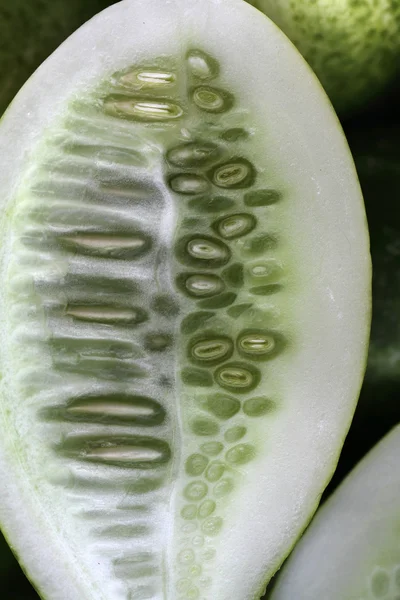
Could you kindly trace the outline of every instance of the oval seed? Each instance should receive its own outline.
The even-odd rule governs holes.
[[[190,564],[195,561],[195,555],[192,549],[188,548],[181,551],[178,556],[178,561],[182,564]]]
[[[219,480],[222,476],[225,470],[225,465],[221,462],[215,461],[210,464],[207,469],[205,475],[206,479],[210,482],[215,482]]]
[[[213,442],[208,442],[201,445],[200,448],[203,453],[209,456],[216,456],[221,453],[224,447],[222,443],[221,442],[211,441]]]
[[[218,423],[210,419],[204,418],[199,418],[194,419],[191,423],[191,428],[193,432],[197,435],[202,436],[208,436],[215,435],[219,433],[219,427]]]
[[[224,283],[218,276],[211,274],[198,274],[189,276],[186,280],[185,285],[186,290],[193,296],[198,297],[210,297],[219,294],[224,288]]]
[[[190,455],[187,460],[185,464],[185,469],[186,473],[192,476],[197,476],[201,475],[204,471],[209,461],[207,457],[197,453],[193,453],[195,454]]]
[[[123,235],[118,234],[82,232],[71,235],[61,236],[59,239],[60,244],[70,251],[95,257],[111,258],[118,259],[129,260],[141,257],[151,249],[152,243],[150,238],[144,234],[130,235],[129,234]]]
[[[152,426],[160,424],[165,420],[165,410],[158,402],[150,398],[143,396],[125,396],[122,394],[111,393],[100,396],[88,396],[75,399],[69,403],[61,416],[68,419],[79,421],[100,422],[104,424],[121,423],[128,423]]]
[[[169,183],[173,191],[185,195],[193,195],[206,192],[208,188],[208,181],[201,176],[193,174],[180,174],[176,175],[169,180]]]
[[[243,412],[247,415],[251,417],[257,417],[262,416],[272,411],[276,408],[275,403],[266,397],[257,397],[246,400],[243,405]]]
[[[209,80],[217,76],[219,72],[219,65],[217,61],[207,53],[196,49],[197,50],[191,50],[187,55],[187,61],[190,73],[193,76],[204,81]]]
[[[179,167],[201,167],[209,165],[217,159],[220,154],[220,151],[217,145],[209,143],[188,142],[190,143],[183,144],[171,149],[167,154],[167,159],[170,164]]]
[[[249,365],[242,363],[228,363],[219,368],[215,373],[215,381],[222,387],[229,389],[238,393],[242,393],[250,390],[257,386],[261,377],[260,372],[251,365]]]
[[[135,69],[136,70],[130,70],[119,77],[119,82],[123,85],[127,87],[149,85],[147,86],[161,87],[170,86],[176,82],[176,76],[174,73],[166,71],[162,71],[154,69],[139,70]]]
[[[232,479],[228,478],[225,478],[220,481],[214,486],[213,491],[214,495],[218,498],[220,498],[227,495],[232,492],[234,488],[234,484]]]
[[[215,510],[216,508],[216,502],[210,499],[206,499],[200,506],[198,510],[198,515],[201,519],[209,517]]]
[[[196,238],[189,240],[186,246],[187,251],[193,258],[201,260],[211,261],[214,263],[225,263],[229,259],[230,253],[228,247],[217,240],[214,240],[210,238]]]
[[[104,305],[86,304],[88,305],[69,304],[66,309],[66,314],[78,320],[90,322],[96,322],[106,324],[130,324],[135,325],[143,322],[148,319],[147,313],[141,308],[137,308],[117,307]]]
[[[255,169],[249,161],[241,158],[236,158],[227,163],[226,163],[215,168],[210,174],[213,182],[216,186],[224,188],[231,188],[235,189],[248,187],[255,181]]]
[[[183,109],[177,104],[171,102],[139,99],[134,99],[128,98],[115,99],[111,98],[105,100],[104,105],[105,112],[114,116],[127,119],[145,121],[165,121],[177,119],[183,115]]]
[[[272,189],[262,189],[249,192],[244,195],[244,205],[251,207],[259,207],[268,206],[274,204],[280,200],[282,195],[279,191]]]
[[[229,443],[233,443],[243,438],[247,431],[246,427],[242,426],[234,426],[226,431],[224,435],[225,440]]]
[[[203,339],[195,342],[190,348],[190,355],[195,361],[207,364],[215,364],[230,357],[233,351],[233,344],[229,337],[220,337],[222,338],[208,339]]]
[[[266,360],[276,356],[279,351],[283,349],[284,345],[284,339],[282,335],[278,333],[266,331],[255,331],[245,331],[240,334],[237,341],[237,345],[239,353],[246,357],[255,359],[256,360]]]
[[[245,235],[253,230],[256,225],[256,220],[253,215],[246,213],[238,213],[236,214],[230,215],[219,220],[213,226],[221,236],[226,239],[234,239]]]
[[[224,394],[214,394],[214,395],[202,398],[200,401],[202,408],[213,414],[213,415],[222,420],[228,420],[240,411],[240,401],[234,398]]]
[[[225,112],[232,108],[234,103],[233,96],[227,92],[210,86],[200,86],[195,89],[192,96],[194,102],[198,108],[206,112],[217,113]]]
[[[223,524],[223,521],[221,517],[209,517],[202,525],[202,530],[206,535],[213,536],[218,534]]]
[[[240,465],[245,464],[250,461],[254,458],[256,454],[255,447],[250,444],[241,443],[235,446],[229,450],[226,454],[226,460],[231,464],[236,465]]]
[[[208,491],[208,486],[204,482],[200,481],[195,481],[188,484],[185,488],[184,493],[185,497],[189,500],[196,501],[203,499],[206,495]]]
[[[371,588],[373,595],[377,598],[381,598],[386,597],[390,587],[390,579],[388,573],[382,569],[379,569],[373,574],[371,582]]]
[[[193,504],[191,504],[183,507],[181,511],[181,516],[186,520],[188,520],[195,519],[197,515],[197,505]]]

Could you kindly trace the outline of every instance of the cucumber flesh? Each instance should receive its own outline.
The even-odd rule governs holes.
[[[288,600],[294,598],[301,600],[316,600],[322,598],[329,600],[340,598],[344,600],[397,600],[400,596],[400,550],[398,540],[398,526],[400,518],[399,502],[400,482],[398,463],[400,447],[400,429],[398,425],[366,455],[317,513],[310,526],[296,547],[279,576],[271,596],[271,600]]]
[[[362,197],[346,142],[328,100],[300,55],[271,22],[243,1],[139,0],[116,4],[85,25],[55,52],[20,92],[4,116],[0,132],[2,223],[0,474],[0,519],[4,532],[40,594],[50,600],[252,600],[259,597],[309,519],[334,468],[355,407],[365,363],[370,311],[370,259]]]

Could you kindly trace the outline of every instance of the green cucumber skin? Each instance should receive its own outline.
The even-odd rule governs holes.
[[[277,23],[296,46],[315,71],[338,113],[345,118],[365,106],[382,92],[398,71],[400,47],[400,2],[396,0],[379,0],[375,2],[368,2],[364,0],[347,0],[343,2],[328,0],[247,0]]]

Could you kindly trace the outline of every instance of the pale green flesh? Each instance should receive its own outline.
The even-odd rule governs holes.
[[[71,87],[58,108],[58,90],[45,96],[54,116],[45,127],[36,119],[25,140],[26,158],[5,184],[2,320],[3,343],[0,468],[13,472],[0,504],[5,531],[43,596],[49,600],[256,600],[305,525],[334,466],[354,405],[363,368],[368,322],[369,260],[358,187],[347,151],[324,97],[315,89],[313,120],[303,114],[300,99],[284,108],[287,84],[274,75],[282,94],[259,92],[260,79],[253,78],[255,105],[247,89],[242,59],[231,60],[229,45],[220,49],[219,30],[197,33],[196,3],[191,3],[178,28],[174,7],[151,3],[123,3],[106,12],[114,22],[113,30],[106,19],[86,28],[88,49],[104,45],[130,43],[131,29],[115,34],[127,21],[154,22],[156,46],[141,53],[117,48],[111,67],[85,72],[83,89]],[[245,4],[237,3],[229,19],[243,21],[259,41],[271,25]],[[6,117],[0,149],[6,162],[7,124],[30,115],[17,101]],[[309,75],[301,60],[275,29],[270,30],[295,65]],[[211,24],[231,3],[206,2]],[[27,527],[13,524],[15,498],[20,503]],[[321,121],[334,140],[319,149]],[[45,64],[36,89],[47,89],[56,72],[45,81]],[[166,22],[171,26],[169,37],[159,33]],[[73,49],[78,63],[81,43]],[[25,532],[35,541],[22,541]],[[351,261],[345,244],[351,244]]]
[[[345,600],[398,600],[400,596],[400,548],[399,539],[400,517],[399,499],[400,483],[398,464],[398,456],[400,445],[400,430],[398,426],[384,438],[355,468],[319,511],[278,577],[277,583],[271,595],[271,600],[288,600],[295,597],[300,599],[315,600],[322,598],[329,600],[339,598]]]

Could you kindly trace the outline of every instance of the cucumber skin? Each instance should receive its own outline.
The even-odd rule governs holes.
[[[377,0],[373,2],[362,0],[347,0],[340,2],[321,0],[246,0],[273,20],[286,34],[296,46],[316,73],[340,117],[347,117],[363,108],[380,95],[399,72],[400,34],[400,2],[396,0]]]

